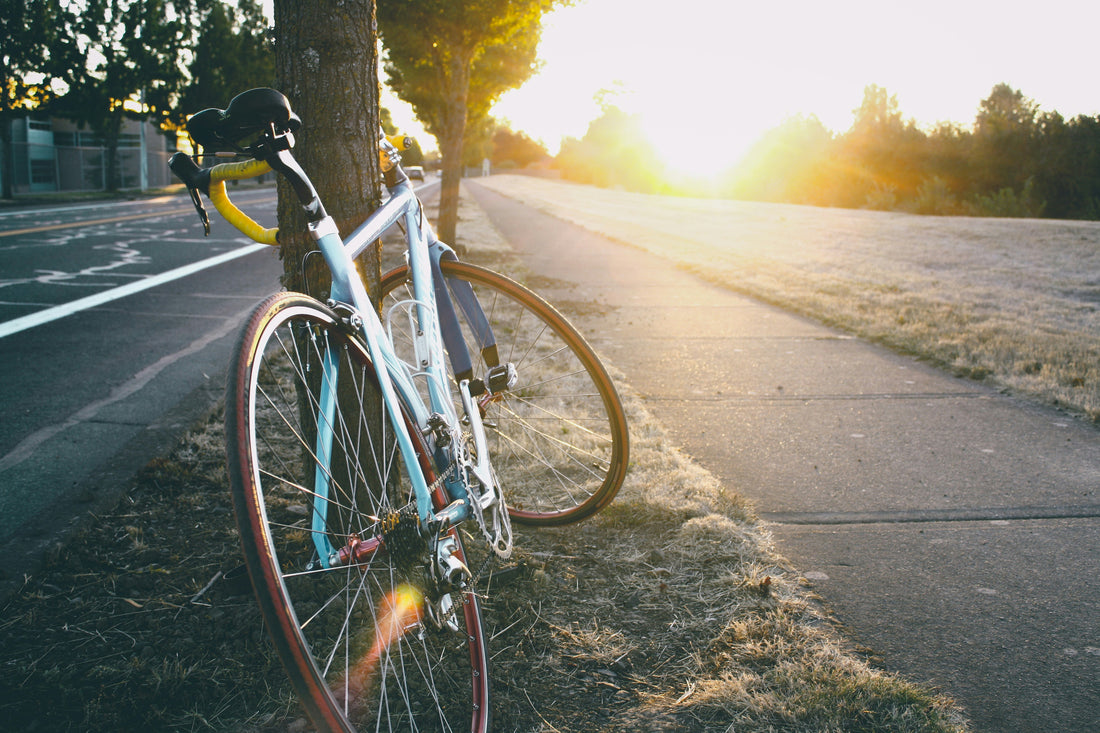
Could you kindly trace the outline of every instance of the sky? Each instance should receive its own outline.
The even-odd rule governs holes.
[[[1100,112],[1100,84],[1090,77],[1099,66],[1096,53],[1100,6],[1095,0],[1000,0],[927,0],[901,3],[888,0],[752,0],[578,0],[575,5],[546,15],[539,50],[541,69],[523,88],[504,94],[491,113],[556,151],[563,136],[581,137],[600,111],[594,97],[603,89],[621,90],[611,101],[625,111],[636,113],[666,163],[699,165],[697,150],[706,148],[712,173],[735,162],[761,135],[793,115],[815,115],[834,132],[847,131],[867,85],[876,84],[897,98],[902,116],[928,128],[945,120],[969,126],[994,85],[1004,82],[1036,102],[1043,111],[1057,110],[1067,117]]]

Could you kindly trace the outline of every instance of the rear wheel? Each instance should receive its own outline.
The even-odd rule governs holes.
[[[587,342],[559,312],[531,291],[508,278],[484,268],[455,261],[443,261],[441,270],[454,291],[455,283],[470,284],[496,339],[496,351],[483,349],[467,316],[462,322],[463,337],[473,361],[473,375],[483,379],[496,357],[515,366],[519,380],[509,389],[479,397],[493,462],[513,520],[524,524],[563,525],[592,515],[611,502],[624,480],[628,458],[628,432],[620,399],[604,367]],[[390,271],[382,280],[383,313],[390,315],[394,343],[399,356],[412,362],[414,350],[408,330],[399,328],[406,306],[413,299],[406,266]]]
[[[335,312],[305,295],[281,292],[258,306],[244,327],[229,377],[226,416],[229,472],[245,558],[264,619],[296,691],[317,728],[325,730],[488,730],[489,723],[487,658],[478,600],[473,590],[445,593],[426,573],[427,542],[418,537],[410,479],[379,396],[373,365],[358,338],[349,335]],[[432,482],[431,462],[419,431],[412,430],[420,464]],[[331,446],[317,439],[319,426],[333,426]],[[451,531],[453,554],[463,560],[461,537]],[[330,562],[325,555],[342,552],[355,555],[349,562]],[[337,385],[329,414],[323,404],[333,380]],[[439,494],[434,501],[440,509],[447,501]]]

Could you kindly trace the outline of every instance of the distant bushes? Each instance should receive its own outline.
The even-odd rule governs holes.
[[[868,193],[863,208],[886,211],[903,211],[917,214],[943,216],[966,216],[1020,218],[1041,218],[1046,210],[1046,202],[1038,200],[1035,194],[1034,178],[1029,178],[1019,192],[1010,187],[1005,187],[987,195],[974,195],[970,200],[960,200],[944,179],[934,176],[921,182],[915,194],[911,199],[899,200],[896,189],[890,186],[878,186]]]
[[[565,179],[606,188],[614,188],[646,193],[672,193],[665,181],[665,171],[654,148],[641,130],[638,117],[627,113],[611,105],[604,105],[603,114],[591,123],[583,139],[565,138],[553,164]]]

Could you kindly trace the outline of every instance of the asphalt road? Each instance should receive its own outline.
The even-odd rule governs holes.
[[[937,687],[963,704],[977,732],[1097,732],[1100,724],[1100,430],[1054,409],[1029,404],[704,282],[665,261],[542,214],[470,182],[468,187],[540,279],[540,289],[553,302],[586,304],[570,314],[596,347],[620,369],[680,446],[730,487],[751,499],[772,529],[777,547],[822,595],[853,641],[868,648],[879,666]]]
[[[274,249],[257,247],[215,216],[211,238],[204,238],[198,219],[186,195],[129,202],[103,202],[22,209],[0,209],[0,430],[0,549],[8,560],[0,571],[0,589],[9,589],[47,546],[98,507],[112,505],[138,468],[172,444],[176,437],[222,395],[226,362],[242,319],[261,297],[277,288],[281,264]],[[261,221],[274,220],[275,191],[270,188],[241,190],[233,199]]]

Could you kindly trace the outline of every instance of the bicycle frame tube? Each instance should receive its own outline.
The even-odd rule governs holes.
[[[416,306],[418,328],[422,333],[426,363],[415,365],[415,369],[427,376],[431,410],[445,415],[452,422],[458,418],[447,390],[448,383],[443,355],[443,336],[440,332],[436,312],[451,305],[437,297],[433,284],[429,247],[439,244],[428,222],[423,219],[422,207],[409,184],[405,182],[392,187],[390,198],[350,235],[345,245],[349,258],[354,259],[398,221],[403,222],[408,243],[408,261]]]
[[[469,284],[462,281],[447,283],[440,268],[441,260],[457,260],[453,249],[438,239],[428,222],[423,220],[421,205],[407,181],[391,189],[391,197],[348,238],[346,246],[353,260],[385,231],[403,217],[409,242],[409,263],[414,295],[418,303],[424,303],[430,287],[435,295],[435,308],[442,331],[440,341],[431,336],[428,343],[444,345],[451,356],[453,370],[458,379],[472,368],[453,305],[459,306],[472,329],[483,353],[495,344],[495,338],[480,305]],[[432,410],[449,413],[450,403],[440,386],[446,384],[442,355],[440,351],[432,355],[430,366],[439,370],[433,377]],[[434,325],[437,321],[418,310],[419,322]],[[497,359],[486,354],[488,367],[496,366]]]
[[[372,359],[384,402],[390,415],[396,441],[407,466],[418,466],[412,442],[401,416],[401,404],[409,405],[417,425],[426,426],[428,417],[405,365],[393,352],[363,284],[355,271],[353,260],[393,225],[403,219],[409,246],[408,254],[419,328],[425,341],[427,359],[416,367],[426,375],[432,410],[446,415],[450,424],[457,424],[457,416],[447,388],[442,341],[435,316],[436,303],[425,236],[435,239],[427,222],[422,225],[420,204],[408,183],[392,188],[390,198],[343,242],[330,217],[309,226],[332,274],[331,300],[351,305],[361,320],[361,331]],[[337,357],[326,352],[323,362],[322,391],[320,397],[316,451],[320,463],[315,478],[316,497],[312,525],[314,543],[323,564],[327,567],[334,550],[325,533],[330,484],[328,472],[336,407]],[[410,477],[417,500],[418,515],[426,526],[434,516],[426,480],[420,471],[412,470]]]
[[[314,484],[316,496],[312,518],[311,527],[314,545],[324,567],[328,567],[330,558],[336,550],[328,540],[326,531],[331,471],[331,465],[336,399],[336,384],[338,357],[330,343],[326,344],[325,352],[322,356],[321,390],[318,402],[315,479]]]
[[[470,358],[459,329],[455,307],[439,265],[440,259],[456,259],[453,250],[438,240],[423,216],[422,207],[408,182],[390,188],[391,197],[344,241],[329,216],[309,226],[332,273],[331,300],[351,305],[362,321],[360,328],[371,357],[398,445],[407,466],[418,466],[412,441],[400,416],[402,403],[412,410],[416,425],[427,426],[429,416],[417,392],[407,365],[395,355],[363,284],[354,268],[353,260],[397,222],[403,222],[408,246],[407,254],[416,315],[419,363],[413,369],[426,377],[431,411],[443,414],[450,425],[457,425],[458,417],[449,390],[444,355],[444,342],[449,348],[457,375],[470,371]],[[325,533],[330,486],[328,466],[332,453],[332,422],[335,418],[338,358],[327,352],[322,364],[323,376],[317,424],[329,427],[318,431],[316,452],[319,462],[315,478],[316,494],[312,528],[315,546],[326,568],[335,551]],[[451,283],[455,299],[472,327],[484,355],[496,343],[476,296],[465,282]],[[417,500],[418,515],[425,526],[434,517],[428,487],[422,472],[413,470],[410,477]],[[458,522],[466,512],[451,510],[448,518]],[[495,366],[495,354],[488,366]]]
[[[362,282],[355,273],[352,259],[330,218],[310,226],[318,245],[332,273],[331,299],[352,305],[362,322],[360,329],[372,359],[383,401],[389,412],[396,442],[407,466],[414,467],[419,465],[413,444],[402,418],[401,403],[411,406],[418,424],[424,424],[427,418],[401,363],[392,353]],[[324,533],[329,497],[328,461],[331,456],[332,431],[335,418],[337,383],[337,359],[335,354],[326,353],[322,366],[324,370],[318,417],[317,455],[324,468],[318,468],[312,528],[315,546],[323,565],[328,568],[334,550]],[[427,484],[422,472],[410,469],[409,476],[417,501],[417,511],[425,527],[434,515]],[[398,398],[399,389],[403,393],[404,401]]]

